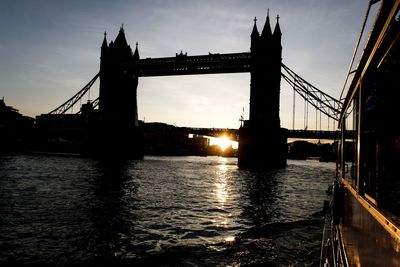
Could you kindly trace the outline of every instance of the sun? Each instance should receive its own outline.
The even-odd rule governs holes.
[[[218,138],[215,140],[216,144],[220,147],[223,152],[224,150],[232,145],[232,141],[230,140],[229,140],[227,136],[223,136],[219,138]]]
[[[212,146],[218,146],[221,152],[223,152],[228,148],[232,147],[234,149],[238,149],[238,142],[236,141],[230,140],[228,136],[226,135],[222,135],[218,137],[208,137],[210,142],[209,145]]]

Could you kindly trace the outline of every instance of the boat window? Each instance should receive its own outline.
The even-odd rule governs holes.
[[[391,49],[385,50],[385,60],[382,60],[378,68],[372,69],[367,73],[362,82],[361,105],[361,119],[362,123],[361,134],[361,143],[362,153],[360,175],[362,177],[362,184],[366,199],[376,205],[388,214],[394,214],[399,220],[400,216],[400,109],[399,101],[400,97],[399,82],[400,56],[400,41],[398,40],[390,44]],[[398,22],[394,32],[389,34],[398,35],[399,24]]]
[[[345,134],[343,157],[344,157],[343,176],[354,188],[357,188],[357,138],[356,123],[357,121],[356,116],[358,113],[356,112],[357,104],[356,106],[354,100],[351,105],[348,109],[346,116],[345,125],[346,132],[349,134]]]
[[[361,144],[363,157],[361,160],[361,166],[362,164],[361,172],[363,180],[363,190],[369,200],[374,204],[376,204],[377,194],[377,178],[379,174],[378,154],[380,150],[380,144],[378,138],[379,124],[378,126],[379,103],[380,95],[374,82],[368,81],[363,84],[368,85],[363,87],[361,104],[362,102],[362,116],[363,118]]]
[[[400,41],[397,41],[393,50],[398,52],[393,52],[384,63],[378,73],[376,85],[377,97],[377,116],[376,120],[377,134],[377,145],[376,149],[377,159],[376,167],[377,173],[377,189],[378,205],[391,213],[396,214],[400,219],[400,122],[400,106],[399,101],[400,97],[399,82],[400,56]],[[397,25],[399,30],[400,25]]]

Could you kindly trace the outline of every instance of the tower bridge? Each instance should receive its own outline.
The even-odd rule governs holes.
[[[138,77],[153,76],[244,72],[250,72],[250,114],[249,118],[240,129],[238,164],[247,167],[285,166],[286,162],[286,131],[280,128],[279,108],[282,48],[281,43],[281,33],[278,16],[275,27],[272,33],[268,14],[261,35],[258,31],[255,18],[251,38],[251,47],[249,53],[222,54],[212,54],[200,56],[188,56],[182,53],[178,54],[174,57],[153,59],[140,59],[138,45],[133,53],[126,40],[122,26],[115,40],[108,43],[105,35],[101,48],[99,110],[101,118],[101,123],[96,131],[105,134],[96,142],[103,146],[111,140],[120,140],[131,145],[125,146],[121,144],[115,145],[106,145],[106,150],[115,147],[128,147],[131,151],[140,143],[139,136],[136,143],[130,143],[132,139],[126,140],[119,136],[115,136],[115,132],[132,134],[137,132],[138,121],[137,106],[137,96]]]
[[[239,140],[239,147],[238,164],[247,167],[277,167],[286,165],[287,139],[289,135],[301,133],[281,129],[279,112],[281,76],[291,85],[296,92],[322,113],[336,120],[341,106],[341,102],[331,97],[304,80],[282,63],[281,31],[278,16],[272,32],[268,13],[264,26],[260,34],[255,18],[250,38],[250,52],[222,54],[218,53],[214,54],[189,56],[185,53],[177,53],[175,57],[153,58],[140,59],[137,42],[134,52],[128,44],[122,26],[114,41],[108,42],[105,34],[101,48],[100,71],[92,81],[64,104],[54,110],[49,114],[63,114],[80,99],[90,88],[96,78],[100,78],[99,98],[85,106],[87,116],[89,110],[87,136],[85,140],[86,150],[96,153],[116,153],[122,149],[127,154],[142,155],[141,138],[141,131],[138,120],[137,101],[137,90],[139,82],[139,77],[248,72],[250,76],[250,112],[248,120],[242,121],[242,125],[236,134]],[[98,105],[98,110],[93,113],[93,104]]]

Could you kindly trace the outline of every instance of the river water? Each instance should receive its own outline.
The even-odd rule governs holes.
[[[334,176],[334,164],[308,161],[288,161],[287,167],[280,170],[260,173],[237,169],[236,158],[208,157],[146,157],[142,160],[132,161],[105,161],[76,157],[27,155],[0,156],[0,265],[11,266],[15,264],[57,266],[73,265],[122,266],[318,266],[321,240],[323,202],[327,197],[325,192]]]

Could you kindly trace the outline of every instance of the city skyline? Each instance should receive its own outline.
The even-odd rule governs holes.
[[[133,47],[138,41],[140,58],[170,57],[181,51],[190,55],[199,55],[211,53],[249,52],[251,31],[255,15],[259,32],[263,28],[267,11],[269,7],[272,29],[276,22],[275,18],[279,13],[282,32],[283,62],[308,81],[338,99],[367,4],[362,1],[347,2],[305,1],[250,1],[204,1],[200,3],[193,1],[132,1],[116,1],[112,3],[96,1],[60,3],[24,1],[17,4],[7,0],[2,12],[0,55],[3,59],[0,65],[0,96],[5,98],[6,104],[11,105],[25,115],[33,117],[50,111],[64,102],[82,88],[99,70],[100,47],[106,30],[108,41],[114,40],[122,24],[129,44]],[[244,108],[244,116],[248,119],[250,74],[201,75],[139,78],[138,105],[139,120],[156,121],[182,126],[230,128],[239,128],[239,119]],[[281,127],[292,128],[292,90],[282,79],[281,86]],[[296,109],[296,128],[303,128],[302,103],[298,101]],[[91,90],[91,100],[98,96],[98,81]],[[313,121],[314,114],[308,117]],[[311,129],[314,122],[310,122]]]

